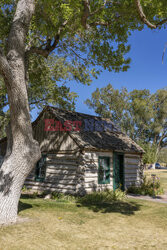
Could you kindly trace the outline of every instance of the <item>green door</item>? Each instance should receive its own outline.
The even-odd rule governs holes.
[[[121,190],[124,190],[124,155],[120,153],[114,152],[113,170],[113,189],[116,190],[117,188],[121,188]]]

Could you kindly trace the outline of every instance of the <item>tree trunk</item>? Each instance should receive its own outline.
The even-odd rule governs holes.
[[[25,60],[25,46],[28,29],[35,7],[35,0],[19,0],[8,40],[8,48],[7,57],[3,56],[3,60],[1,60],[1,70],[7,89],[10,108],[10,129],[8,129],[8,146],[6,155],[3,163],[0,169],[0,224],[5,223],[16,222],[17,219],[18,205],[22,187],[26,178],[41,156],[38,143],[33,138],[31,122],[30,118],[26,83]]]

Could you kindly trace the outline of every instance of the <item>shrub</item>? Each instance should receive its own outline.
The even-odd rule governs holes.
[[[51,199],[58,200],[56,201],[63,202],[74,202],[76,199],[76,197],[68,194],[69,195],[58,192],[52,192],[51,195]]]
[[[35,192],[32,193],[32,198],[34,199],[38,198],[39,194],[36,190]]]
[[[83,197],[78,198],[78,202],[84,204],[90,204],[105,203],[109,203],[115,201],[121,200],[125,200],[126,198],[126,193],[122,191],[119,189],[118,189],[115,191],[111,190],[107,190],[103,191],[95,192],[88,194]]]
[[[22,187],[22,192],[27,192],[27,189],[25,185]]]
[[[145,195],[154,196],[163,194],[164,192],[163,188],[161,186],[160,179],[157,177],[155,177],[154,181],[152,177],[147,178],[146,175],[143,180],[143,182],[140,187],[136,186],[132,186],[128,188],[127,192],[130,193],[142,195]]]

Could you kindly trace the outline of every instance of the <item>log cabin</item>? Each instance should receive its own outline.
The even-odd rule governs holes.
[[[142,180],[142,172],[141,168],[142,162],[143,149],[130,138],[119,130],[110,120],[99,117],[72,111],[68,111],[48,106],[43,110],[38,117],[32,124],[34,137],[39,143],[41,151],[42,157],[25,181],[25,186],[29,189],[40,191],[59,192],[82,195],[94,191],[98,191],[106,189],[115,189],[119,188],[125,190],[132,185],[140,185]],[[0,139],[0,156],[1,162],[5,155],[7,143],[7,138]]]

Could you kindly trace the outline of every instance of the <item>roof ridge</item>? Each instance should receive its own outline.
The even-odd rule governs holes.
[[[105,118],[100,116],[92,115],[80,112],[68,110],[55,107],[51,106],[45,106],[50,109],[60,110],[64,112],[73,113],[84,115],[88,116],[102,119],[107,120],[109,120],[113,123],[110,118]]]

